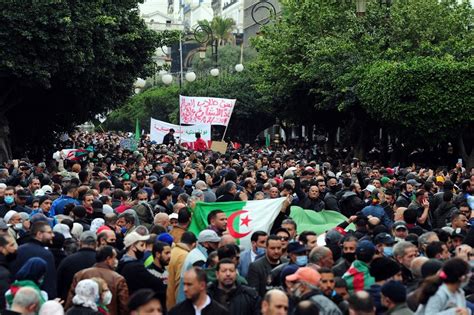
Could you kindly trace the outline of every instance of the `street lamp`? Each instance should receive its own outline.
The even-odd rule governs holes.
[[[186,81],[191,82],[192,82],[196,80],[196,76],[195,72],[191,71],[189,72],[187,72],[185,76]]]
[[[244,68],[243,64],[238,64],[235,66],[235,70],[238,72],[242,72],[244,69]]]
[[[171,74],[167,73],[162,76],[162,82],[167,85],[171,84],[173,80],[173,78]]]
[[[219,70],[218,68],[214,68],[210,70],[210,74],[215,77],[217,77],[219,74]]]

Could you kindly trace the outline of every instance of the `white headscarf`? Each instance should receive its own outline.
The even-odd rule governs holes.
[[[74,221],[73,226],[71,233],[76,239],[80,239],[79,238],[83,231],[83,226],[80,224]]]
[[[95,233],[99,228],[105,224],[105,223],[104,219],[100,218],[95,218],[91,223],[90,231],[94,232]]]
[[[10,210],[5,214],[4,219],[7,224],[9,224],[9,222],[14,215],[19,213],[13,210]]]
[[[39,315],[64,315],[64,310],[61,304],[58,302],[54,300],[49,300],[51,301],[46,301],[41,307],[39,311]]]
[[[73,304],[93,309],[95,311],[97,311],[97,307],[96,302],[99,298],[99,288],[97,282],[89,279],[85,279],[80,281],[77,285],[75,289],[75,295],[72,300]]]

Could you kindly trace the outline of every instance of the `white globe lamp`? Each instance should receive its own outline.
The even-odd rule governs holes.
[[[167,85],[170,85],[172,83],[173,79],[172,75],[168,73],[162,76],[162,82]]]
[[[244,69],[244,68],[243,64],[238,64],[235,66],[235,70],[238,72],[242,72]]]
[[[219,74],[219,70],[218,68],[214,68],[210,70],[210,74],[215,77],[217,77]]]
[[[185,76],[186,81],[191,82],[192,82],[196,80],[196,76],[195,72],[191,71],[189,72],[187,72]]]

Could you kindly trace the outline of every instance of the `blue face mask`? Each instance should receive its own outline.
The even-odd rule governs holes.
[[[122,234],[125,234],[127,232],[127,228],[126,227],[122,227],[121,230]]]
[[[296,259],[296,265],[300,266],[301,267],[306,266],[308,262],[308,258],[305,254],[304,256],[297,256]]]
[[[393,248],[391,247],[384,247],[384,251],[383,249],[384,256],[389,257],[393,256]]]
[[[14,201],[14,197],[12,196],[6,196],[5,195],[4,200],[6,204],[12,204]]]
[[[258,256],[265,254],[265,250],[266,252],[265,248],[259,247],[257,247],[256,250],[257,257]]]

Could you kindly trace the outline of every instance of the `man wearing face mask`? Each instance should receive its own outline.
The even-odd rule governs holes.
[[[164,295],[166,291],[166,287],[160,279],[150,276],[149,271],[145,268],[143,260],[145,249],[146,251],[146,242],[149,238],[149,235],[141,235],[136,232],[131,232],[124,238],[125,253],[119,263],[117,270],[126,280],[129,289],[129,293],[132,294],[140,289],[149,288],[159,292]]]
[[[379,254],[381,254],[386,257],[390,257],[389,258],[393,256],[393,246],[395,242],[393,238],[390,234],[386,233],[378,233],[374,238],[374,243]]]
[[[17,245],[14,239],[9,235],[0,235],[0,308],[5,307],[5,292],[9,289],[10,283],[10,278],[9,263],[16,258]]]
[[[281,282],[281,273],[284,268],[289,265],[295,265],[299,267],[305,267],[308,263],[307,250],[305,246],[298,242],[291,242],[288,246],[289,262],[281,264],[275,268],[271,270],[272,285],[276,287],[281,285],[280,280]]]
[[[0,217],[4,217],[8,211],[13,210],[17,211],[18,212],[27,212],[27,210],[23,207],[17,204],[15,198],[16,200],[15,188],[13,187],[7,187],[4,192],[4,204],[0,206]]]
[[[314,269],[307,267],[303,267],[298,269],[295,273],[286,277],[287,282],[291,282],[291,289],[293,298],[297,302],[308,300],[314,303],[318,306],[320,315],[342,315],[342,313],[335,303],[325,296],[318,287],[320,283],[321,275]]]
[[[72,303],[72,298],[74,295],[74,290],[78,282],[85,279],[89,279],[95,277],[101,278],[105,280],[111,293],[111,300],[107,306],[109,310],[109,315],[123,315],[128,314],[127,306],[128,296],[129,298],[128,287],[125,278],[116,272],[115,271],[118,265],[117,254],[116,250],[110,246],[102,246],[97,252],[97,262],[93,267],[82,270],[76,273],[69,291],[66,307],[67,309]]]
[[[248,272],[249,265],[254,262],[256,258],[263,256],[265,253],[265,244],[267,237],[267,233],[263,231],[257,231],[252,234],[251,239],[251,249],[246,250],[241,253],[240,263],[238,267],[239,274],[244,277],[246,277]]]
[[[9,210],[11,211],[8,211],[4,218],[4,219],[9,227],[8,232],[15,240],[18,239],[19,235],[18,236],[19,233],[23,228],[21,217],[19,213],[13,210]]]
[[[218,248],[218,245],[221,239],[214,230],[204,230],[199,233],[197,240],[198,242],[196,248],[192,249],[186,257],[181,270],[180,284],[178,289],[178,293],[176,301],[179,303],[185,300],[184,287],[184,273],[189,270],[194,266],[203,266],[207,260],[210,253]]]
[[[343,238],[341,242],[342,244],[342,256],[341,258],[332,269],[336,277],[342,277],[344,273],[348,270],[352,263],[355,259],[355,253],[358,241],[356,237],[352,235],[348,235]]]

